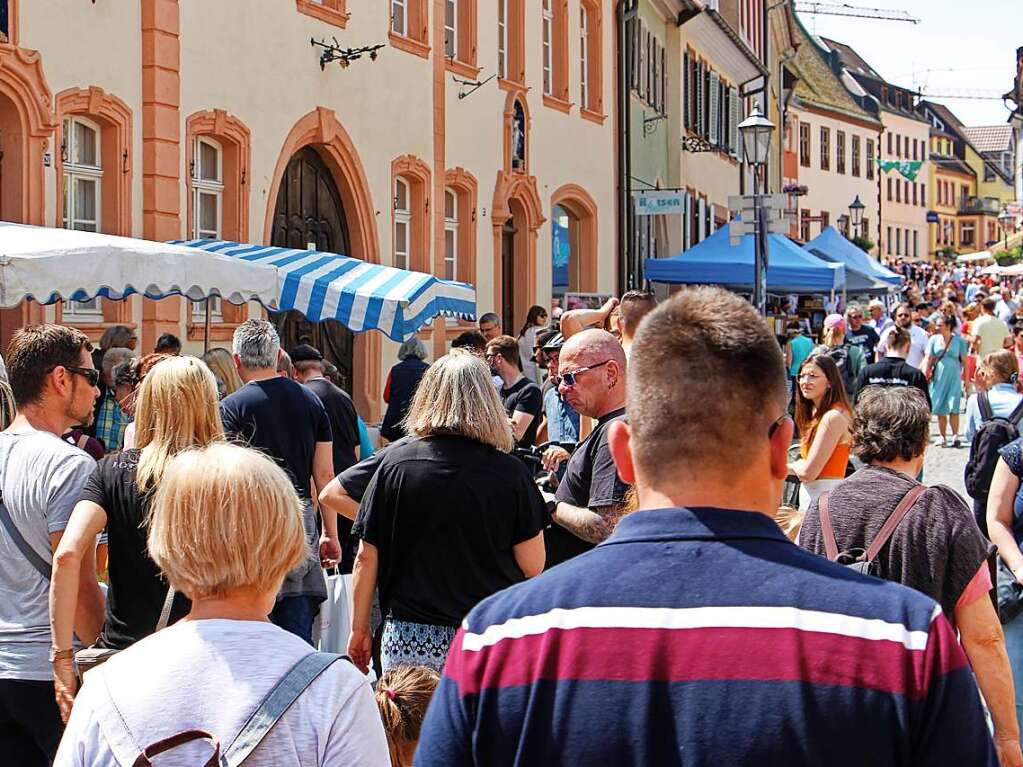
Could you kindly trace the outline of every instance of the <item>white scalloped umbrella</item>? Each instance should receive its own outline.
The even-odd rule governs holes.
[[[197,302],[215,294],[234,304],[257,301],[269,309],[276,309],[279,294],[278,273],[274,266],[248,262],[183,246],[89,232],[0,222],[0,306],[11,307],[28,297],[46,305],[61,300],[86,301],[98,296],[117,300],[136,293],[156,299],[179,294]]]

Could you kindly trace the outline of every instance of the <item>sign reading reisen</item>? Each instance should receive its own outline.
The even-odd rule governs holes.
[[[684,213],[684,193],[672,191],[645,191],[634,193],[635,215],[640,216],[680,214]]]

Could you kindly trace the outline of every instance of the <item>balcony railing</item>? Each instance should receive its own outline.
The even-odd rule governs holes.
[[[997,216],[1001,211],[1001,202],[996,198],[971,196],[964,199],[961,203],[959,209],[959,213],[963,214],[984,215],[990,215]]]

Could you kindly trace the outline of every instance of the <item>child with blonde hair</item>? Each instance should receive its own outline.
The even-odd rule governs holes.
[[[423,666],[400,665],[384,673],[378,682],[375,695],[387,738],[392,767],[408,767],[412,764],[424,717],[440,678],[434,670]]]

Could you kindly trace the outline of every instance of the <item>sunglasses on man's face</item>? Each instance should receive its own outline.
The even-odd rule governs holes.
[[[72,373],[86,378],[90,386],[94,387],[98,386],[101,376],[100,371],[94,368],[87,368],[72,366],[64,366],[66,370]]]

